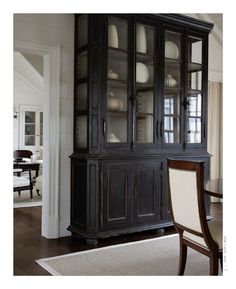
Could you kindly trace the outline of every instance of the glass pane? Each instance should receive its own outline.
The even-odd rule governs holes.
[[[164,119],[164,142],[167,143],[179,143],[180,141],[180,118],[178,117],[165,116]]]
[[[141,116],[141,115],[137,117],[136,134],[136,142],[141,143],[153,143],[153,116],[148,115],[150,116],[145,115]]]
[[[113,48],[125,50],[127,50],[128,36],[127,21],[123,20],[125,19],[121,19],[114,17],[108,17],[108,47]]]
[[[190,143],[201,143],[201,119],[199,118],[188,118],[187,121],[187,142]]]
[[[128,58],[127,53],[113,50],[109,50],[108,55],[108,79],[119,80],[127,80],[128,60]]]
[[[43,112],[40,112],[40,123],[43,124]]]
[[[40,135],[43,135],[43,126],[44,125],[40,124]]]
[[[31,111],[27,111],[26,113],[25,111],[25,123],[35,123],[35,121],[36,113]]]
[[[110,81],[108,82],[107,95],[107,111],[110,112],[118,112],[122,111],[123,112],[127,112],[127,85],[122,83],[119,84],[115,83],[114,85],[114,83]]]
[[[83,84],[82,84],[78,86],[77,85],[76,96],[76,107],[77,111],[86,110],[87,108],[87,84],[85,83]]]
[[[126,143],[127,141],[127,116],[121,113],[108,113],[107,120],[107,142],[110,143],[117,143],[121,142]]]
[[[188,40],[188,59],[190,63],[195,63],[202,64],[202,40],[198,38],[194,37],[189,37]]]
[[[179,61],[180,59],[180,53],[181,35],[178,33],[174,33],[167,31],[165,33],[165,81],[164,79],[165,88],[179,88],[180,86],[180,80],[181,82],[180,76],[181,66]]]
[[[144,92],[138,92],[137,99],[137,112],[144,113],[154,113],[153,96],[153,91],[148,91]]]
[[[138,23],[137,22],[136,29],[136,52],[139,53],[143,53],[153,55],[154,51],[154,29],[153,27]]]
[[[25,135],[35,135],[35,124],[26,124],[25,127]]]
[[[83,51],[85,52],[80,53],[78,56],[77,62],[78,60],[77,67],[78,71],[77,72],[78,78],[83,78],[87,77],[87,51]]]
[[[193,90],[201,90],[202,88],[202,71],[197,71],[195,72],[190,72],[189,75],[189,85],[188,89]]]
[[[78,22],[78,46],[80,47],[87,44],[88,40],[87,38],[88,32],[88,22],[87,15],[83,15],[79,17]]]
[[[25,136],[25,146],[34,146],[35,144],[35,136]]]
[[[177,60],[181,58],[181,48],[180,50],[181,44],[181,38],[179,33],[169,32],[171,31],[166,31],[165,34],[165,57],[171,59]]]
[[[195,94],[188,96],[188,100],[187,113],[188,116],[196,116],[201,117],[202,107],[202,98],[201,94]]]
[[[166,94],[164,100],[164,114],[167,115],[179,115],[180,113],[180,98],[179,94]]]
[[[86,148],[87,146],[87,116],[78,116],[76,120],[76,144],[78,148]]]

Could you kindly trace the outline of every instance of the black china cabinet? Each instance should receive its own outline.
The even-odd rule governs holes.
[[[71,156],[71,221],[69,229],[72,233],[95,241],[99,238],[138,231],[162,228],[172,225],[169,212],[167,186],[167,169],[166,160],[170,157],[205,161],[205,178],[209,178],[209,155],[207,151],[207,95],[208,73],[208,35],[212,28],[212,24],[178,14],[84,14],[75,16],[74,116],[74,152]]]

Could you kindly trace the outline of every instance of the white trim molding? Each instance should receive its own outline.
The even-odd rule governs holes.
[[[36,42],[14,39],[14,50],[17,51],[44,56],[44,86],[43,90],[44,104],[44,117],[43,124],[44,128],[43,161],[43,175],[42,216],[42,235],[47,238],[59,238],[59,160],[60,138],[60,47],[58,46],[44,44]]]

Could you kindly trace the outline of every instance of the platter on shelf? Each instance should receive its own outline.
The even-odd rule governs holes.
[[[179,58],[179,50],[177,46],[174,42],[170,41],[165,41],[165,56],[166,58],[177,59]]]

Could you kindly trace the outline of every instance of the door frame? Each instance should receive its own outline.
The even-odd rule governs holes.
[[[43,124],[44,129],[43,158],[43,184],[42,207],[42,218],[41,235],[47,238],[59,238],[59,166],[60,132],[60,46],[54,45],[47,45],[37,42],[21,40],[22,39],[14,39],[14,51],[16,51],[44,56],[43,57],[44,61],[44,81],[43,94],[44,100],[43,111],[44,115]]]

